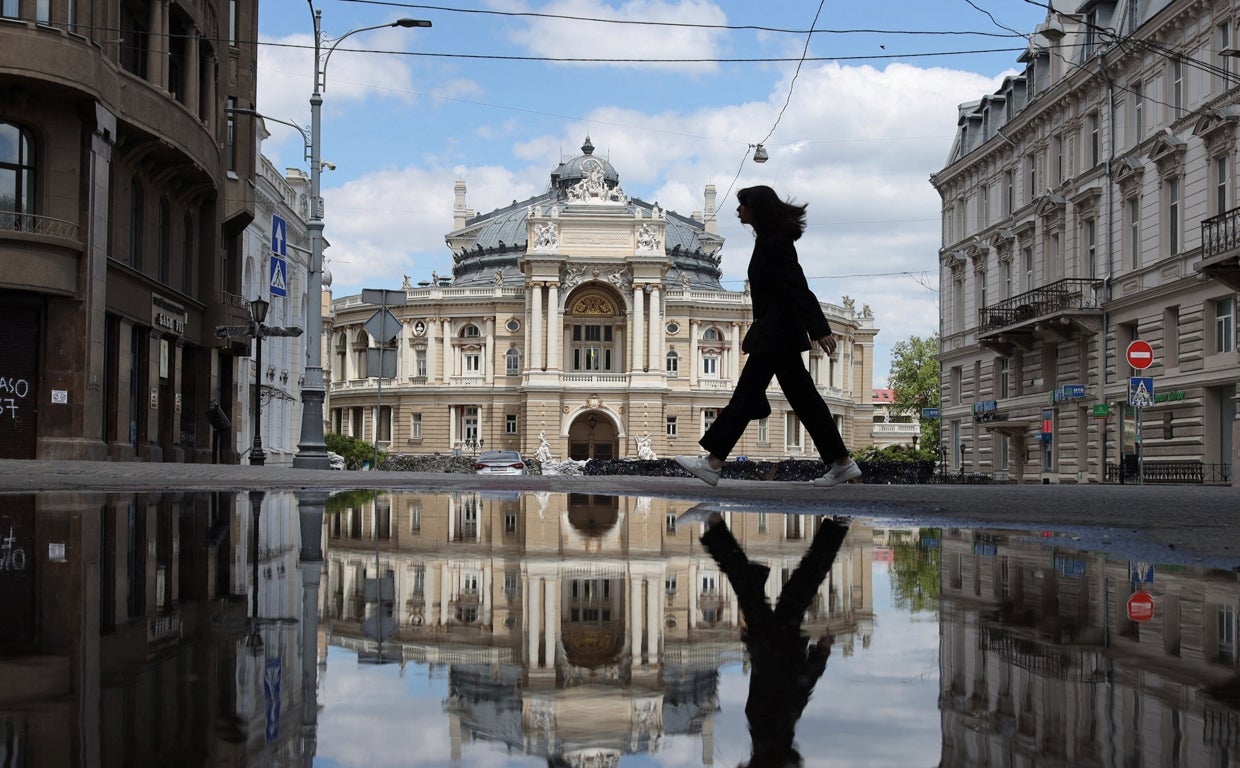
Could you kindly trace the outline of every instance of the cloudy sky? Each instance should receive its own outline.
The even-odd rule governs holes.
[[[1014,72],[1027,35],[1046,15],[1045,5],[1027,0],[889,0],[869,3],[805,0],[484,0],[438,5],[362,0],[315,0],[328,46],[351,30],[408,17],[432,21],[430,29],[385,28],[351,35],[327,60],[321,139],[322,157],[336,166],[323,174],[328,264],[337,298],[368,288],[398,288],[405,273],[415,282],[452,271],[444,235],[452,229],[453,184],[458,178],[468,184],[467,204],[479,214],[543,192],[560,158],[576,156],[587,134],[618,171],[626,193],[687,215],[703,209],[703,189],[713,183],[719,193],[725,286],[740,289],[752,240],[734,218],[736,188],[764,183],[809,207],[809,230],[799,246],[801,261],[819,299],[839,304],[845,294],[873,309],[878,329],[874,385],[886,383],[892,343],[936,331],[940,200],[927,178],[942,167],[953,137],[958,105],[994,90],[1004,75]],[[300,0],[266,0],[260,5],[259,110],[273,118],[309,125],[313,30],[309,6]],[[306,167],[300,135],[274,122],[262,150],[279,167]],[[764,143],[771,159],[761,166],[748,160],[756,143]]]

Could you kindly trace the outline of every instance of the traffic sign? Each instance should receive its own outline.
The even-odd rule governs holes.
[[[1143,591],[1138,591],[1131,596],[1127,602],[1127,615],[1130,620],[1138,622],[1148,622],[1153,618],[1154,612],[1154,602],[1150,593]]]
[[[381,344],[389,344],[400,332],[401,324],[398,318],[385,308],[376,311],[364,325],[364,329]]]
[[[1136,407],[1148,407],[1154,405],[1154,381],[1152,377],[1131,377],[1129,380],[1129,405]]]
[[[1131,342],[1128,346],[1126,352],[1126,359],[1130,366],[1136,369],[1142,370],[1148,368],[1153,362],[1153,351],[1152,347],[1148,342],[1139,339]]]
[[[286,220],[279,216],[272,214],[271,228],[272,232],[271,249],[272,253],[282,256],[287,256],[287,224]]]
[[[269,281],[269,291],[272,296],[281,297],[287,297],[287,261],[274,253],[270,256]]]

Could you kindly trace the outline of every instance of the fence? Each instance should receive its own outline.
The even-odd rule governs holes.
[[[1122,476],[1119,465],[1108,463],[1106,470],[1106,481],[1111,482],[1163,484],[1182,484],[1225,485],[1230,483],[1231,471],[1231,464],[1214,464],[1197,461],[1154,461],[1146,460],[1139,476],[1137,463],[1133,461],[1125,461]]]

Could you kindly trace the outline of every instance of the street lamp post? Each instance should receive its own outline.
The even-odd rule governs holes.
[[[264,466],[266,457],[261,440],[261,384],[263,327],[269,308],[269,302],[259,297],[250,301],[251,319],[251,333],[255,346],[254,384],[253,403],[253,437],[249,460],[250,465]]]
[[[307,0],[312,14],[314,33],[314,80],[311,98],[310,161],[311,211],[307,226],[311,247],[308,281],[308,305],[305,380],[301,388],[303,408],[298,452],[293,461],[295,468],[329,469],[330,465],[324,438],[324,416],[325,384],[323,379],[321,337],[322,331],[323,212],[321,197],[321,119],[322,93],[326,88],[326,67],[331,55],[345,39],[360,32],[390,27],[414,28],[431,26],[431,21],[403,17],[391,23],[354,29],[337,38],[323,55],[322,50],[321,11],[314,8],[313,0]]]

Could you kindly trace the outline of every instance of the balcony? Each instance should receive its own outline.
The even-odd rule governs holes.
[[[1017,295],[981,309],[979,315],[979,344],[992,348],[1004,355],[1011,354],[1013,348],[1031,349],[1036,338],[1057,342],[1071,338],[1076,329],[1096,334],[1101,328],[1102,281],[1097,279],[1067,278]]]
[[[12,211],[0,211],[0,230],[11,232],[18,232],[49,237],[80,244],[78,224],[50,217]]]
[[[1201,224],[1202,258],[1194,267],[1196,271],[1223,284],[1233,290],[1240,291],[1240,208],[1234,208],[1219,215],[1203,220]]]

